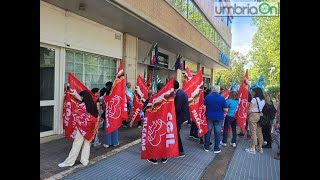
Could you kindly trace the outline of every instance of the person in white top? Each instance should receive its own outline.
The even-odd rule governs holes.
[[[260,119],[260,113],[262,110],[265,104],[264,96],[262,90],[258,87],[257,87],[252,90],[252,99],[250,103],[249,104],[248,112],[249,116],[249,124],[251,132],[251,137],[252,143],[250,148],[246,149],[246,152],[254,154],[256,153],[256,149],[255,148],[257,145],[257,138],[259,142],[259,149],[262,154],[263,152],[262,146],[264,141],[263,138],[262,129],[260,124],[258,123]]]

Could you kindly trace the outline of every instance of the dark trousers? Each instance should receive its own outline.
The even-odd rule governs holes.
[[[268,124],[264,126],[262,126],[262,132],[264,141],[266,141],[268,146],[270,145],[271,147],[272,143],[271,130],[271,123]]]
[[[195,122],[193,120],[191,123],[190,134],[190,136],[193,136],[198,137],[198,129]]]
[[[178,122],[177,123],[177,128],[178,136],[178,140],[179,152],[184,152],[183,146],[181,140],[180,132],[183,121],[182,123]]]
[[[229,126],[231,125],[232,131],[232,137],[231,141],[232,143],[236,143],[236,120],[235,118],[230,116],[226,116],[225,120],[224,125],[223,140],[222,141],[223,143],[227,143],[228,133]]]

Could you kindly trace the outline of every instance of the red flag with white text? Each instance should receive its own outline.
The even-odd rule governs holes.
[[[86,111],[86,109],[78,104],[76,104],[76,107],[74,113],[74,118],[76,123],[76,127],[84,138],[89,141],[92,141],[95,136],[98,126],[98,118],[96,118]]]
[[[136,87],[134,93],[133,104],[131,116],[131,121],[136,122],[140,120],[141,120],[140,115],[140,113],[143,107],[144,102],[148,99],[148,95],[149,89],[142,77],[139,74],[136,83]]]
[[[94,137],[96,131],[98,127],[97,118],[93,117],[92,115],[88,113],[84,107],[81,107],[79,103],[81,102],[78,98],[69,91],[71,90],[67,90],[65,96],[65,100],[63,110],[63,127],[65,131],[64,135],[68,139],[72,141],[74,141],[74,139],[78,129],[81,134],[86,140],[91,141]]]
[[[70,90],[66,90],[64,98],[63,111],[63,116],[62,114],[63,120],[63,124],[64,134],[66,138],[72,141],[74,141],[74,140],[76,132],[75,126],[76,128],[76,123],[74,118],[73,115],[74,108],[75,106],[73,101],[72,100],[71,95],[72,97]]]
[[[161,90],[150,98],[149,102],[146,108],[143,124],[141,144],[141,159],[149,159],[176,157],[179,155],[178,144],[178,137],[176,123],[176,117],[174,101],[174,91],[173,87],[174,83],[174,78],[171,78]]]
[[[208,132],[208,127],[205,114],[204,97],[203,83],[202,70],[199,71],[199,72],[188,81],[184,85],[182,89],[183,90],[185,91],[188,96],[189,108],[190,115],[191,119],[195,122],[198,128],[198,133],[200,137],[201,137]]]
[[[128,115],[127,104],[125,88],[125,79],[124,72],[122,66],[122,60],[120,60],[120,63],[117,74],[114,81],[112,88],[109,95],[103,98],[106,104],[106,119],[105,117],[106,123],[106,133],[109,134],[120,127],[122,123],[122,121],[128,119]]]
[[[244,131],[246,123],[247,116],[248,100],[248,85],[243,82],[250,80],[249,79],[248,74],[248,70],[246,70],[246,72],[242,82],[241,83],[240,87],[238,91],[238,95],[239,103],[236,110],[234,117],[236,118],[236,122],[242,131]]]
[[[86,90],[89,92],[92,97],[94,102],[96,102],[98,98],[90,91],[92,90],[90,90],[80,81],[72,74],[69,71],[68,76],[68,81],[71,91],[71,92],[79,94],[81,91]],[[75,91],[77,92],[74,92]]]

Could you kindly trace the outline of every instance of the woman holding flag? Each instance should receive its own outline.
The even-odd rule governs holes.
[[[66,160],[58,165],[60,167],[64,167],[73,166],[76,160],[82,146],[81,158],[80,162],[85,166],[89,163],[90,149],[90,141],[86,140],[81,134],[77,127],[75,138],[72,145],[72,148]],[[98,112],[96,104],[93,100],[92,96],[91,95],[87,90],[84,90],[79,93],[81,99],[81,103],[80,106],[84,107],[88,113],[92,115],[93,117],[98,118]],[[91,130],[94,131],[94,129]],[[90,126],[93,127],[95,126]]]

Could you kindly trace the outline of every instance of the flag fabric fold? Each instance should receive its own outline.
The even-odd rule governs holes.
[[[136,85],[134,93],[133,104],[131,116],[131,121],[136,122],[140,120],[141,120],[140,115],[140,113],[143,107],[143,103],[148,99],[148,95],[149,89],[148,87],[140,75],[139,74],[136,83]]]
[[[106,110],[105,108],[106,115],[105,119],[106,127],[106,134],[109,134],[120,127],[122,123],[122,121],[128,119],[128,115],[127,102],[125,87],[126,87],[125,82],[124,72],[122,66],[122,60],[120,60],[120,63],[117,74],[115,78],[114,82],[109,95],[104,96],[103,99],[105,104]]]
[[[184,83],[185,85],[187,81],[191,80],[193,76],[188,67],[186,67],[185,74],[183,82],[183,87],[184,85]]]
[[[242,82],[241,83],[238,93],[238,97],[239,101],[234,117],[236,118],[236,122],[242,131],[244,131],[246,123],[247,116],[248,100],[248,96],[249,90],[248,85],[244,82],[247,82],[249,79],[248,74],[248,70],[246,70],[246,72]]]
[[[221,78],[221,74],[220,74],[215,84],[216,85],[220,86]]]
[[[69,71],[68,76],[68,82],[71,92],[74,93],[78,95],[81,91],[86,90],[89,92],[92,97],[94,102],[96,102],[98,98],[92,93],[90,89],[89,89],[80,81],[72,74]]]
[[[86,140],[91,141],[94,137],[96,131],[98,127],[98,119],[94,117],[83,108],[80,104],[81,102],[79,94],[81,91],[86,90],[91,93],[92,92],[75,77],[70,73],[68,75],[68,82],[70,89],[66,90],[64,99],[63,112],[63,124],[64,134],[66,138],[72,141],[74,140],[77,128],[81,134]]]
[[[174,93],[173,84],[174,78],[171,78],[161,90],[152,96],[151,96],[146,108],[145,113],[143,124],[141,143],[141,159],[153,159],[166,157],[168,158],[172,157],[176,157],[179,155],[178,144],[176,120],[175,108],[174,103]]]
[[[252,92],[252,90],[256,87],[262,88],[260,89],[263,91],[265,91],[264,84],[264,79],[263,75],[260,75],[256,82],[252,84],[250,88],[250,92]]]
[[[200,137],[201,137],[208,132],[208,127],[205,114],[206,108],[205,110],[204,101],[204,90],[202,89],[203,85],[202,69],[199,72],[188,81],[183,86],[182,90],[184,90],[188,96],[189,108],[190,116],[193,122],[195,122],[198,128],[198,133]]]
[[[176,61],[174,65],[175,70],[179,69],[182,70],[183,69],[182,65],[183,66],[181,61],[181,57],[182,58],[180,54],[179,54]]]

